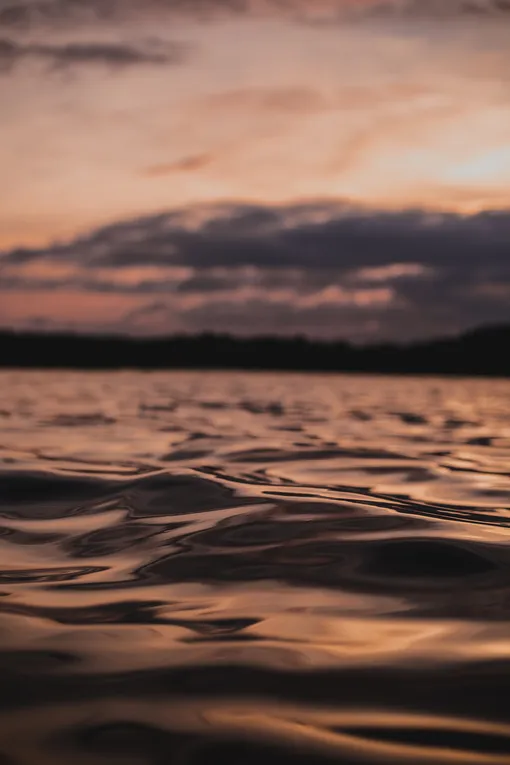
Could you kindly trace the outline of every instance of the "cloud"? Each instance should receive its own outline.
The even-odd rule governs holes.
[[[118,2],[110,0],[83,0],[83,3],[79,0],[5,0],[0,5],[0,27],[19,29],[25,29],[50,23],[57,23],[67,19],[81,20],[90,19],[98,20],[107,18],[118,12],[119,6]]]
[[[420,277],[425,276],[431,272],[431,269],[419,263],[395,263],[393,264],[385,265],[378,267],[361,268],[353,273],[353,278],[359,281],[366,282],[390,282],[395,280]]]
[[[44,25],[56,25],[64,23],[105,22],[146,16],[167,14],[207,21],[225,15],[250,15],[254,16],[267,15],[286,17],[309,22],[319,22],[351,17],[444,18],[473,17],[478,20],[484,17],[499,17],[510,12],[510,0],[287,0],[283,2],[279,0],[5,0],[0,6],[0,27],[23,29]]]
[[[254,267],[280,273],[290,273],[303,269],[316,273],[349,273],[356,270],[360,279],[383,281],[406,277],[420,277],[429,269],[490,267],[509,268],[507,242],[510,235],[510,214],[505,211],[486,211],[471,215],[448,213],[430,213],[418,210],[378,211],[341,203],[320,202],[276,207],[252,204],[213,204],[192,207],[110,225],[66,244],[39,250],[15,250],[2,256],[0,264],[25,264],[47,261],[79,264],[83,269],[186,266],[222,279],[232,269],[240,269],[246,278],[253,278]]]
[[[213,94],[203,100],[200,104],[200,108],[211,111],[219,111],[223,113],[230,111],[238,112],[242,111],[258,113],[263,112],[286,112],[290,114],[300,114],[315,113],[333,108],[336,104],[332,101],[325,98],[319,91],[305,87],[288,87],[284,88],[272,87],[252,87],[229,90]]]
[[[24,293],[62,295],[71,319],[74,305],[65,296],[96,294],[97,300],[115,298],[134,301],[134,307],[121,318],[119,327],[129,331],[163,332],[167,326],[177,326],[192,331],[229,329],[243,333],[267,331],[286,333],[304,332],[316,336],[374,337],[404,339],[460,330],[485,321],[502,321],[507,318],[510,289],[510,266],[507,243],[510,235],[510,213],[488,211],[474,215],[432,214],[418,210],[383,212],[334,203],[313,203],[278,207],[255,205],[212,205],[179,210],[111,225],[67,244],[40,250],[16,250],[0,255],[1,299]]]
[[[60,45],[46,44],[24,43],[4,38],[0,40],[0,71],[9,71],[15,66],[23,61],[32,59],[45,61],[56,68],[88,64],[98,64],[116,68],[148,64],[173,64],[180,63],[185,56],[186,47],[180,44],[174,43],[161,46],[159,51],[147,49],[129,44],[119,43],[100,43],[94,42],[76,43],[68,43]]]
[[[193,172],[202,169],[211,163],[213,159],[212,156],[206,153],[187,156],[174,162],[156,164],[147,167],[142,170],[141,175],[147,177],[157,177],[169,175],[176,173]]]
[[[155,265],[179,264],[197,268],[256,266],[271,269],[288,269],[303,268],[318,271],[333,269],[344,272],[357,268],[402,263],[416,263],[434,268],[462,263],[466,268],[469,264],[497,261],[499,265],[508,262],[507,240],[510,233],[510,215],[505,212],[484,212],[469,216],[454,214],[431,214],[418,210],[380,212],[333,203],[292,205],[279,207],[243,204],[200,206],[109,226],[68,245],[24,256],[30,259],[50,251],[57,259],[79,259],[83,265],[93,268],[98,265],[118,267],[151,263]]]

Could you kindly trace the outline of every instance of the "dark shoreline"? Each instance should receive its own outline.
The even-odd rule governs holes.
[[[127,369],[161,370],[167,369],[340,372],[387,374],[429,374],[510,377],[510,325],[477,328],[458,337],[403,344],[385,344],[356,346],[344,341],[317,341],[303,338],[267,337],[240,338],[235,336],[210,334],[158,338],[135,338],[123,336],[96,336],[66,333],[52,334],[0,331],[0,368],[102,370]]]

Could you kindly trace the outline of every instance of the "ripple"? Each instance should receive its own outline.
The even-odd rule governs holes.
[[[368,571],[375,575],[398,577],[437,579],[444,579],[475,576],[494,570],[495,566],[491,561],[471,551],[464,546],[429,540],[407,540],[399,542],[392,542],[382,545],[371,551]]]
[[[266,762],[280,765],[320,763],[510,763],[510,645],[510,389],[507,381],[236,373],[49,373],[4,371],[0,445],[0,763],[101,765],[106,762],[193,765]]]

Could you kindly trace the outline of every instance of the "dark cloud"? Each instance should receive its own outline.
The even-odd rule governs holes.
[[[29,259],[50,256],[60,259],[79,260],[84,266],[169,265],[184,265],[197,268],[255,266],[271,269],[302,268],[317,271],[333,269],[344,272],[357,268],[397,263],[416,263],[443,268],[470,268],[482,264],[503,267],[508,263],[508,240],[510,236],[510,213],[488,211],[470,216],[451,214],[430,214],[420,211],[378,212],[326,204],[322,205],[300,205],[277,208],[253,205],[214,206],[173,212],[112,225],[67,245],[41,251],[25,251],[11,257]]]
[[[220,14],[239,15],[267,13],[289,16],[302,20],[327,19],[349,15],[384,15],[407,17],[426,17],[497,16],[507,13],[510,9],[510,0],[320,0],[242,0],[5,0],[0,6],[0,26],[25,29],[44,24],[117,20],[142,14],[165,13],[189,16],[203,20],[215,18]]]
[[[119,4],[116,0],[5,0],[0,3],[0,27],[19,29],[26,29],[50,23],[57,23],[68,19],[82,20],[98,20],[111,18],[118,12]]]
[[[126,317],[126,328],[132,329],[138,319],[164,321],[165,311],[174,314],[186,328],[245,331],[306,332],[313,335],[334,335],[340,326],[348,326],[350,336],[411,337],[455,331],[486,321],[502,321],[510,319],[510,261],[508,257],[510,213],[489,211],[469,216],[449,214],[431,215],[423,211],[379,212],[326,203],[274,208],[254,205],[195,208],[114,224],[65,245],[42,250],[17,250],[0,256],[0,277],[4,290],[48,289],[108,293],[129,293],[144,299],[138,317]]]
[[[58,26],[72,24],[118,21],[148,14],[166,14],[186,16],[202,20],[208,20],[224,14],[243,14],[254,12],[259,4],[258,0],[5,0],[0,6],[0,27],[21,30],[27,30],[39,27]],[[269,0],[269,6],[273,4],[273,0]]]
[[[148,46],[144,48],[122,43],[70,43],[59,45],[24,43],[4,38],[0,40],[0,71],[9,71],[18,64],[28,59],[33,59],[45,61],[53,67],[67,67],[86,64],[98,64],[116,68],[148,64],[176,64],[181,62],[185,56],[186,47],[178,43],[152,45],[153,50]]]

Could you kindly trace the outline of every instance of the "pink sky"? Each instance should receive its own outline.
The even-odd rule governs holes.
[[[19,246],[46,247],[109,223],[183,206],[228,202],[287,205],[309,200],[347,200],[370,207],[397,211],[408,207],[469,213],[487,209],[506,209],[510,201],[510,27],[489,2],[478,2],[482,13],[466,13],[461,2],[355,2],[351,0],[291,0],[285,12],[272,0],[246,2],[245,13],[231,13],[221,0],[204,1],[201,14],[191,2],[113,0],[105,5],[89,0],[77,4],[0,0],[0,159],[3,181],[0,204],[0,247],[5,253]],[[7,323],[23,316],[23,295],[11,292],[2,309]],[[65,298],[58,297],[55,317],[75,310]],[[96,12],[107,7],[110,15]]]

